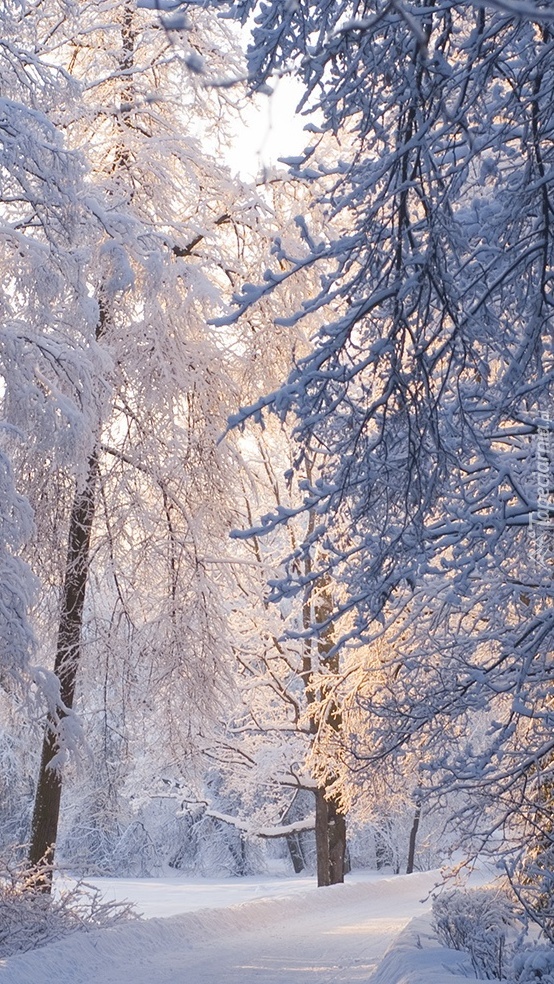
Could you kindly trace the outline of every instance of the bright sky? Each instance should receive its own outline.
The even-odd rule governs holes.
[[[244,130],[238,132],[229,153],[229,166],[245,180],[257,177],[264,167],[274,166],[280,157],[296,156],[310,141],[309,134],[302,132],[307,119],[294,111],[300,97],[301,87],[299,83],[287,78],[282,78],[274,83],[274,91],[272,96],[258,95],[252,102],[245,115],[246,123]]]

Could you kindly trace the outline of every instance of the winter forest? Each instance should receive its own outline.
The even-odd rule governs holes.
[[[551,0],[3,0],[0,4],[0,817],[1,906],[50,907],[54,871],[82,876],[151,877],[174,871],[208,877],[305,872],[322,888],[341,882],[352,867],[403,874],[489,859],[509,909],[545,947],[554,945],[554,612],[552,601],[554,538],[554,6]],[[304,151],[283,154],[251,179],[236,175],[228,147],[248,140],[243,120],[289,78],[295,80],[293,112],[304,121]]]

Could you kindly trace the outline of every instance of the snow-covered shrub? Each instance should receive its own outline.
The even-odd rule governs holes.
[[[504,975],[511,953],[509,938],[514,935],[518,920],[515,908],[508,894],[500,888],[487,888],[464,890],[456,889],[444,892],[433,901],[434,928],[441,942],[452,949],[467,951],[477,977],[484,979],[501,979]]]
[[[131,873],[123,866],[119,868],[114,858],[118,846],[130,824],[129,811],[123,809],[117,813],[115,806],[101,792],[82,788],[71,791],[73,795],[67,797],[58,840],[58,854],[65,868],[83,875],[119,875],[124,876]],[[76,793],[81,793],[78,799]]]
[[[263,843],[242,833],[231,825],[205,815],[195,826],[196,853],[195,866],[197,871],[205,877],[245,876],[267,871],[267,866]]]
[[[553,767],[551,761],[543,768],[548,769],[549,781],[536,782],[532,800],[536,806],[532,816],[532,822],[527,824],[529,835],[527,839],[525,852],[514,869],[510,871],[510,879],[519,900],[530,919],[537,924],[548,941],[554,945],[554,830],[551,818],[554,795],[554,784],[550,775]]]
[[[103,901],[99,890],[83,882],[79,882],[61,891],[56,891],[51,895],[40,890],[37,880],[22,864],[14,866],[3,864],[0,871],[0,959],[13,953],[37,948],[79,930],[89,930],[107,927],[136,916],[130,904]]]
[[[3,722],[0,726],[0,851],[8,849],[9,845],[24,839],[29,828],[32,805],[32,777],[31,758],[22,735],[21,723],[14,718],[10,722],[10,728],[2,727],[13,711],[0,686],[0,718]]]
[[[554,984],[554,947],[550,945],[537,945],[526,948],[515,954],[512,964],[512,973],[517,984]]]

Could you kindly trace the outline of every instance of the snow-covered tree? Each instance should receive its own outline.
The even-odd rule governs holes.
[[[8,443],[16,445],[3,473],[12,484],[2,529],[5,563],[12,566],[8,660],[28,662],[30,631],[25,620],[33,580],[13,553],[30,526],[31,511],[14,489],[24,489],[33,510],[36,532],[25,554],[41,585],[35,623],[42,661],[55,671],[35,675],[48,699],[48,717],[34,811],[30,853],[32,864],[54,857],[61,791],[61,766],[81,737],[74,710],[82,649],[112,654],[116,644],[136,667],[136,681],[168,699],[176,719],[185,698],[189,715],[208,711],[215,671],[225,647],[215,546],[231,525],[226,486],[234,460],[216,441],[234,404],[226,350],[206,321],[220,300],[222,286],[236,275],[237,253],[257,216],[256,196],[236,187],[215,158],[222,99],[205,91],[195,78],[202,55],[210,65],[233,57],[227,30],[209,33],[189,23],[185,34],[161,25],[156,12],[137,12],[135,4],[93,3],[79,9],[61,1],[45,8],[23,5],[5,15],[14,44],[4,42],[6,112],[2,218],[7,277],[2,399]]]
[[[286,574],[272,591],[275,599],[293,595],[331,576],[338,601],[318,629],[333,625],[337,647],[349,655],[350,668],[319,706],[320,732],[327,733],[336,700],[360,682],[351,665],[365,666],[357,653],[383,636],[392,647],[381,662],[386,684],[353,692],[370,724],[364,755],[368,766],[415,743],[423,750],[422,782],[470,791],[483,838],[502,826],[513,835],[516,818],[538,816],[530,790],[531,776],[551,763],[552,535],[552,286],[553,36],[541,4],[518,16],[507,3],[490,8],[463,3],[392,5],[367,0],[302,4],[244,0],[224,5],[226,15],[253,24],[248,73],[254,90],[289,71],[302,80],[306,91],[299,107],[308,115],[309,147],[290,164],[296,176],[310,183],[333,234],[316,233],[305,214],[297,219],[306,254],[275,242],[275,264],[256,293],[250,284],[237,299],[238,317],[256,298],[276,290],[306,264],[321,272],[320,289],[305,298],[296,318],[319,315],[321,326],[283,387],[257,401],[243,416],[270,408],[293,423],[300,464],[313,461],[315,481],[306,483],[302,509],[316,512],[317,527],[289,557]],[[473,743],[467,731],[476,712],[484,713],[489,727],[483,742]],[[253,531],[259,536],[291,520],[285,510],[277,510]],[[534,557],[530,547],[539,538],[542,546]]]

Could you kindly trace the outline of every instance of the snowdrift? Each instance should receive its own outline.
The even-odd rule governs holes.
[[[261,934],[281,924],[305,922],[308,933],[310,925],[335,920],[340,923],[341,912],[356,910],[361,916],[396,914],[410,918],[414,910],[414,897],[424,899],[431,886],[430,874],[426,873],[405,878],[384,879],[374,883],[345,884],[274,898],[265,898],[246,902],[226,908],[206,909],[165,918],[137,919],[123,926],[88,932],[80,931],[63,940],[26,953],[15,955],[0,963],[0,984],[48,984],[55,980],[57,984],[88,984],[92,980],[103,979],[107,982],[123,979],[121,969],[142,963],[152,965],[156,952],[177,951],[186,956],[186,952],[223,938],[251,933]],[[400,961],[393,947],[388,956],[391,967]],[[393,975],[377,979],[379,984],[397,984]],[[409,977],[409,984],[419,984],[419,979]]]

